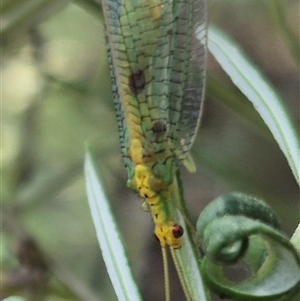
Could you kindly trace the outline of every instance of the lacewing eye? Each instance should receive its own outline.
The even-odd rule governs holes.
[[[179,225],[175,224],[172,229],[172,231],[174,238],[179,238],[183,235],[184,231],[182,227]]]

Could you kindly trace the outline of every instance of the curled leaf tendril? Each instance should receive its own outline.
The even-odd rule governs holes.
[[[274,300],[274,298],[283,298],[300,289],[300,257],[288,237],[281,232],[278,220],[272,209],[264,202],[254,197],[237,192],[218,197],[203,210],[197,222],[197,234],[202,248],[206,254],[203,260],[202,265],[205,280],[211,288],[221,296],[237,300]],[[232,274],[238,275],[232,280]]]

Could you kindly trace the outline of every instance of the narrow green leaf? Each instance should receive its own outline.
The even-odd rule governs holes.
[[[189,236],[189,231],[184,219],[183,215],[178,211],[178,219],[179,223],[183,226],[185,233],[182,238],[182,247],[178,250],[174,250],[174,254],[179,265],[180,269],[182,273],[182,277],[187,286],[190,295],[192,300],[196,300],[207,301],[211,300],[208,293],[201,275],[200,260],[200,256],[199,251],[196,247],[190,234]]]
[[[208,45],[210,51],[225,71],[230,77],[233,82],[248,98],[253,104],[255,108],[269,128],[274,137],[285,156],[289,164],[297,182],[300,183],[299,142],[294,128],[287,113],[282,101],[268,82],[262,75],[253,65],[235,43],[219,30],[210,26]]]
[[[92,157],[91,153],[87,150],[85,160],[85,171],[87,191],[90,208],[99,243],[107,269],[109,275],[118,298],[118,300],[125,300],[129,301],[142,300],[139,292],[132,275],[124,248],[120,237],[120,233],[111,211],[108,199],[106,197],[97,173],[96,166]]]
[[[189,294],[190,300],[196,300],[207,301],[211,300],[208,292],[203,280],[200,267],[201,261],[200,254],[198,249],[195,244],[194,240],[195,238],[192,232],[191,226],[186,222],[189,220],[188,211],[186,207],[183,191],[183,188],[180,174],[180,170],[177,170],[176,175],[176,184],[172,193],[172,197],[177,203],[181,210],[177,210],[174,213],[176,222],[183,227],[184,231],[184,235],[182,237],[182,248],[175,250],[171,250],[174,262],[177,267],[178,274],[179,276],[185,284],[186,287]],[[172,207],[168,209],[172,212]],[[167,205],[172,206],[171,202]]]

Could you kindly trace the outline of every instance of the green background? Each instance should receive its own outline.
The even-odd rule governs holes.
[[[26,234],[33,238],[45,253],[53,259],[58,270],[51,279],[56,287],[57,278],[68,279],[71,287],[81,285],[86,292],[86,300],[90,300],[88,292],[101,300],[116,300],[105,270],[88,207],[83,174],[83,163],[85,143],[89,143],[96,152],[103,181],[122,232],[136,278],[146,300],[162,300],[164,286],[159,244],[152,238],[153,226],[149,215],[141,210],[142,201],[137,194],[126,188],[126,174],[121,155],[111,89],[104,37],[103,19],[96,1],[42,1],[37,5],[32,1],[3,1],[1,52],[2,157],[1,168],[1,212],[2,216],[1,249],[2,272],[6,273],[19,267],[14,251],[22,236]],[[288,235],[292,234],[299,220],[299,190],[285,158],[265,128],[259,130],[224,105],[225,90],[219,97],[215,96],[212,84],[207,90],[201,126],[192,152],[198,171],[195,176],[182,171],[187,203],[194,222],[204,205],[222,193],[238,190],[259,196],[272,205],[281,220],[283,229]],[[210,0],[209,5],[209,23],[217,25],[234,38],[268,78],[282,97],[293,122],[299,126],[299,76],[297,63],[289,50],[288,44],[270,8],[270,1],[230,1]],[[293,34],[299,37],[299,1],[285,1],[285,14]],[[221,81],[231,91],[237,92],[228,78],[210,55],[208,61],[208,74]],[[179,284],[175,275],[172,279],[173,300],[182,300]],[[45,300],[65,300],[66,296],[59,298],[51,289]]]

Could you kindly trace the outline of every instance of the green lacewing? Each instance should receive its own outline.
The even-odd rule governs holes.
[[[171,212],[165,206],[166,202],[172,202],[170,192],[173,182],[176,169],[182,162],[193,171],[193,165],[189,165],[189,152],[195,138],[199,123],[203,99],[205,76],[206,46],[206,9],[205,0],[102,0],[105,19],[107,43],[111,72],[115,108],[117,117],[122,153],[128,176],[128,186],[138,192],[148,205],[155,225],[155,234],[163,248],[167,245],[174,249],[181,247],[182,228],[173,221]]]
[[[192,172],[196,170],[190,159],[189,152],[194,141],[202,109],[205,79],[206,43],[206,0],[102,0],[105,21],[107,45],[115,108],[117,117],[122,154],[128,175],[127,185],[138,192],[149,207],[155,226],[155,234],[161,244],[164,265],[166,300],[170,299],[166,246],[170,246],[171,253],[187,300],[191,300],[191,295],[174,252],[182,246],[183,228],[175,222],[172,210],[174,191],[179,192],[174,179],[177,168],[182,163]]]

